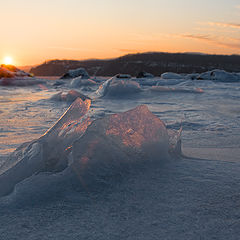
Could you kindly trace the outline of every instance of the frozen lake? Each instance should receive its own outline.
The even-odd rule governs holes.
[[[61,176],[61,181],[54,180],[46,173],[42,173],[20,185],[19,190],[0,200],[0,235],[5,239],[238,239],[240,226],[239,218],[240,190],[240,83],[230,83],[199,80],[170,81],[166,81],[161,88],[153,90],[151,86],[142,86],[141,92],[125,96],[97,98],[93,101],[90,109],[94,114],[95,118],[100,118],[113,113],[123,112],[142,104],[147,105],[150,110],[165,123],[168,129],[178,130],[182,125],[182,145],[184,157],[172,160],[163,164],[152,163],[138,166],[110,184],[101,188],[97,191],[79,191],[69,185],[68,180]],[[72,102],[50,100],[52,96],[58,92],[72,89],[68,83],[62,85],[54,86],[54,80],[47,80],[47,84],[25,87],[0,87],[0,165],[5,162],[8,155],[23,143],[36,139],[43,135],[68,108]],[[99,86],[93,86],[74,89],[90,96]],[[44,183],[42,191],[36,187],[45,179],[53,184]],[[202,89],[201,93],[195,89]]]

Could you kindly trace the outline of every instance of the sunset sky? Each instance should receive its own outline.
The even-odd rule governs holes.
[[[240,54],[240,0],[234,0],[147,0],[31,0],[1,0],[1,12],[0,16],[1,24],[0,53],[0,60],[8,56],[12,57],[14,65],[29,65],[38,64],[49,59],[72,59],[105,58],[117,57],[129,53],[152,51],[175,52],[197,52],[223,54]]]

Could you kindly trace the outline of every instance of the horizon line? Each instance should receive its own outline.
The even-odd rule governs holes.
[[[129,53],[115,57],[111,58],[94,58],[76,59],[69,59],[61,58],[63,59],[58,58],[48,59],[43,61],[43,62],[35,64],[20,65],[16,65],[16,67],[32,67],[40,65],[53,61],[80,61],[78,62],[85,61],[95,61],[93,60],[100,61],[108,61],[120,58],[126,56],[130,55],[145,54],[152,54],[156,53],[169,54],[182,54],[197,55],[202,56],[200,55],[213,56],[240,56],[240,54],[222,54],[212,53],[194,52],[171,52],[153,51],[145,51],[147,52],[143,52]]]

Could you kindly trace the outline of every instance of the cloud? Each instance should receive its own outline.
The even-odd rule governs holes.
[[[240,43],[239,39],[232,38],[228,38],[227,41],[224,38],[220,39],[217,37],[212,37],[207,35],[189,34],[183,34],[181,35],[177,35],[178,37],[191,39],[199,41],[203,41],[213,45],[222,47],[236,49],[240,50]]]
[[[220,27],[231,28],[240,29],[240,24],[238,23],[230,23],[216,22],[208,22],[207,24],[211,26],[216,26]]]
[[[202,35],[188,34],[179,35],[182,36],[180,37],[194,39],[204,41],[210,41],[211,40],[209,36],[207,35]]]

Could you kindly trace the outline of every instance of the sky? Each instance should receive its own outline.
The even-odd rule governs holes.
[[[71,59],[110,58],[132,53],[155,51],[164,52],[195,52],[219,54],[240,54],[240,0],[120,0],[0,0],[0,17],[1,25],[0,48],[0,61],[7,57],[11,57],[15,65],[31,65],[38,64],[51,59]]]

